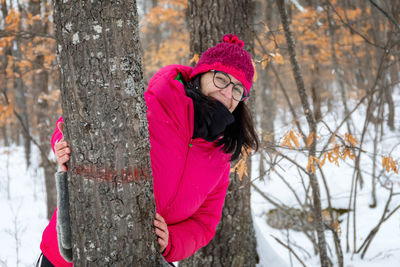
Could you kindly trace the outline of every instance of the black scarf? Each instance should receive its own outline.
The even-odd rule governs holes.
[[[220,102],[212,98],[206,96],[201,93],[200,88],[200,77],[197,77],[191,81],[190,81],[185,84],[185,90],[187,95],[193,100],[194,114],[194,125],[193,138],[201,138],[209,142],[213,142],[223,135],[226,127],[230,124],[234,122],[234,117],[228,109]]]
[[[194,109],[195,116],[193,138],[202,138],[208,142],[212,142],[216,140],[221,137],[226,127],[230,124],[234,122],[234,116],[230,112],[223,104],[216,100],[215,102],[210,111],[211,112],[198,112],[198,110]],[[201,115],[196,117],[196,113]],[[196,108],[201,108],[200,106]]]

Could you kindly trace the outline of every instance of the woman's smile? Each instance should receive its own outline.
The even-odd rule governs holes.
[[[213,72],[209,71],[209,72],[203,74],[201,78],[200,85],[201,83],[201,90],[204,95],[211,97],[222,103],[231,113],[234,111],[237,106],[239,102],[232,98],[232,90],[233,85],[231,84],[226,87],[227,88],[221,89],[217,87],[216,87],[213,81]],[[229,75],[230,78],[233,83],[241,83],[231,75]]]

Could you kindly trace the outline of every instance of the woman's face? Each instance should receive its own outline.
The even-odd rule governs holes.
[[[226,88],[222,89],[215,86],[213,80],[214,72],[210,71],[203,74],[200,79],[201,91],[204,95],[212,97],[220,102],[232,113],[240,102],[232,98],[232,90],[233,84],[229,84]],[[235,84],[241,84],[237,79],[232,76],[233,75],[228,74],[231,80]]]

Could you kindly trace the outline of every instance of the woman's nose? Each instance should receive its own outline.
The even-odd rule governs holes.
[[[232,97],[232,87],[233,85],[231,84],[226,87],[227,88],[221,89],[221,92],[226,98],[231,99]]]

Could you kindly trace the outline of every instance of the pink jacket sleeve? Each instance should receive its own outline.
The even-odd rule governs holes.
[[[58,126],[57,126],[59,122],[63,122],[63,117],[60,117],[56,123],[56,125],[53,135],[51,139],[51,143],[53,152],[55,152],[54,147],[55,144],[63,138],[63,134],[62,133],[58,128]]]
[[[203,246],[207,245],[214,236],[216,228],[220,220],[227,189],[229,184],[229,172],[230,168],[227,168],[220,182],[208,196],[202,205],[192,216],[185,220],[176,224],[168,225],[169,237],[168,244],[163,254],[164,258],[169,262],[172,262],[182,260],[190,256]]]

